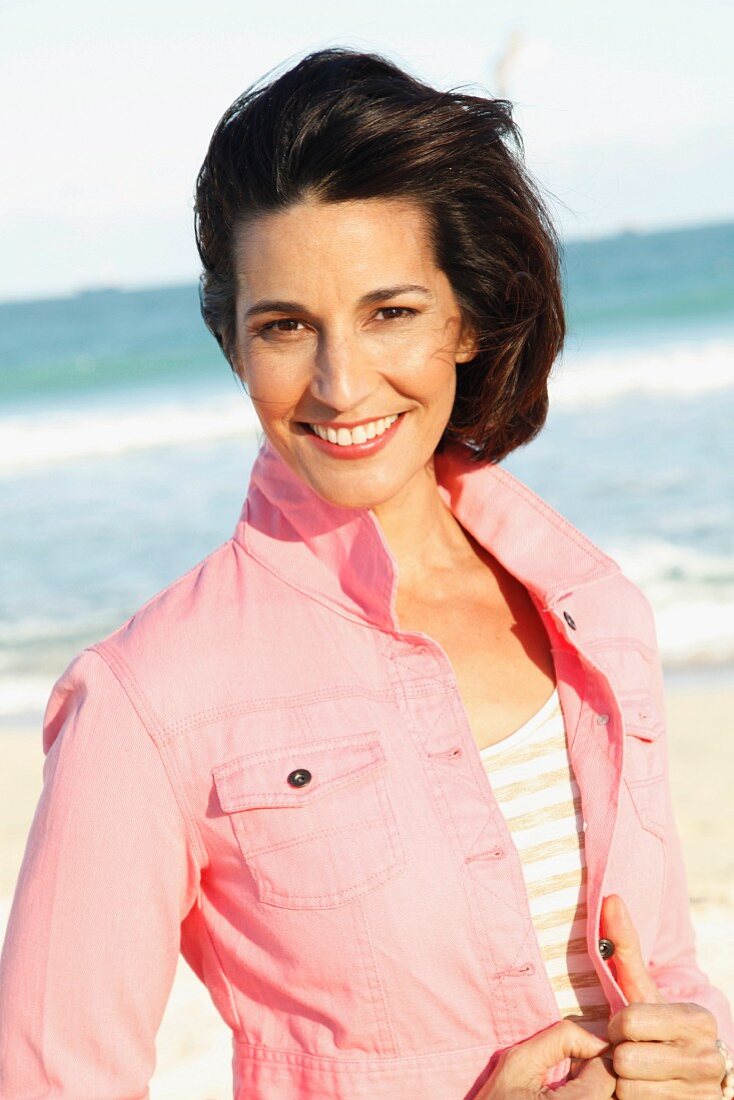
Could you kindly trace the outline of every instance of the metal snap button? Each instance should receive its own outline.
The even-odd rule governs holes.
[[[604,960],[611,958],[614,953],[615,949],[614,943],[610,940],[602,937],[598,942],[599,951],[601,956]]]
[[[608,724],[609,720],[609,715],[605,713],[597,715],[596,722],[600,725],[604,725]]]
[[[312,777],[310,771],[303,769],[296,769],[289,774],[287,778],[289,785],[296,787],[301,787],[310,782]]]
[[[563,615],[565,620],[570,628],[576,630],[576,625],[572,617],[568,611],[564,611]]]

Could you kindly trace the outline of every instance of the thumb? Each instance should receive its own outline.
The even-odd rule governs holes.
[[[625,904],[619,895],[612,894],[603,899],[601,913],[601,924],[602,936],[610,940],[614,945],[614,952],[612,964],[614,975],[628,1002],[655,1003],[666,1003],[651,975],[642,957],[638,935]]]
[[[573,1078],[556,1090],[552,1095],[560,1100],[605,1100],[614,1096],[617,1080],[611,1064],[611,1059],[605,1060],[602,1056],[594,1059],[584,1061],[579,1073]]]
[[[498,1076],[493,1081],[499,1095],[511,1094],[513,1089],[525,1090],[534,1095],[544,1087],[548,1071],[567,1057],[586,1060],[596,1058],[610,1050],[609,1042],[593,1034],[571,1020],[562,1020],[541,1031],[507,1051],[498,1069]]]

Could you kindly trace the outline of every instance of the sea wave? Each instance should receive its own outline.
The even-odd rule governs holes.
[[[719,592],[730,588],[734,596],[734,557],[730,554],[719,554],[698,549],[689,544],[675,543],[662,538],[649,537],[625,540],[605,548],[632,579],[642,587],[654,602],[662,605],[670,598],[678,598],[681,591],[709,592],[713,589]]]
[[[10,413],[0,416],[0,476],[9,476],[57,464],[157,448],[213,442],[253,435],[260,427],[255,411],[249,403],[218,395],[193,401],[156,401],[144,405],[144,394],[141,390],[139,406],[134,408],[108,406],[84,407],[65,410],[41,409],[36,412]]]
[[[734,388],[734,338],[719,337],[714,339],[677,341],[673,343],[646,348],[601,349],[596,351],[568,350],[555,366],[550,379],[550,397],[552,405],[576,406],[615,401],[634,395],[657,395],[672,399]]]
[[[734,664],[734,593],[725,599],[716,598],[692,600],[680,599],[659,607],[653,602],[660,654],[664,665],[669,668],[703,668],[723,663]],[[52,671],[21,674],[0,674],[0,723],[8,727],[15,720],[24,725],[38,725],[53,685],[64,667],[57,662]]]
[[[19,718],[25,721],[32,719],[37,723],[42,716],[49,696],[58,675],[51,674],[44,676],[39,674],[12,678],[0,677],[0,719]]]
[[[675,544],[662,539],[635,539],[604,547],[629,578],[641,587],[653,606],[659,649],[664,665],[671,667],[703,668],[723,663],[734,663],[734,561],[730,555],[701,552],[692,546]],[[98,617],[73,622],[28,616],[8,624],[0,659],[0,722],[39,722],[51,689],[66,664],[79,649],[116,628],[121,623],[108,611],[109,622]]]
[[[607,549],[629,578],[639,585],[653,607],[660,651],[663,661],[672,664],[703,664],[734,660],[734,558],[730,555],[701,551],[689,545],[674,544],[663,539],[650,538],[632,540]]]
[[[250,437],[261,429],[250,400],[234,400],[232,394],[189,394],[185,389],[173,400],[151,399],[142,387],[134,399],[110,397],[107,404],[82,405],[61,409],[42,406],[33,411],[0,413],[0,476],[6,477],[55,464],[123,454],[127,452]],[[616,401],[639,394],[658,395],[674,400],[697,394],[734,388],[734,337],[682,342],[650,348],[566,352],[550,377],[551,406],[571,408]]]

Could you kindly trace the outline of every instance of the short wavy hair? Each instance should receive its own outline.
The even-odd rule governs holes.
[[[523,142],[508,100],[434,89],[378,54],[336,47],[314,51],[267,83],[256,82],[233,103],[217,124],[195,186],[195,234],[203,269],[200,279],[201,315],[235,371],[231,353],[235,329],[234,232],[238,226],[262,213],[281,210],[305,198],[328,202],[377,198],[399,198],[417,201],[426,213],[435,260],[452,285],[464,319],[477,332],[479,351],[469,362],[458,364],[456,399],[437,451],[448,441],[467,444],[476,460],[496,462],[538,435],[548,414],[548,376],[565,337],[559,240],[538,188],[525,167]]]

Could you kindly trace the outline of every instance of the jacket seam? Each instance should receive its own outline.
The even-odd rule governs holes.
[[[199,875],[202,871],[202,865],[207,862],[206,850],[183,790],[179,791],[177,784],[173,782],[160,747],[122,677],[114,665],[118,662],[129,673],[131,686],[139,698],[140,704],[150,714],[151,720],[157,726],[153,713],[135,680],[122,657],[113,650],[109,643],[101,643],[90,647],[91,652],[96,652],[113,674],[128,698],[140,721],[157,750],[192,846]],[[230,1007],[238,1028],[242,1030],[242,1023],[237,1006],[232,983],[223,964],[208,925],[202,914],[202,919],[200,924],[209,942],[213,954],[217,961],[223,981],[227,989]],[[112,664],[101,650],[103,645],[109,652]],[[201,851],[197,853],[197,845],[201,846]],[[171,757],[171,762],[175,768],[175,761]],[[204,859],[199,858],[203,852]]]
[[[632,584],[629,577],[624,573],[618,563],[612,562],[614,567],[586,578],[576,580],[568,579],[546,593],[548,603],[544,606],[544,610],[552,610],[555,605],[566,596],[573,596],[581,589],[609,580],[617,580],[621,579],[628,584]]]
[[[150,728],[159,726],[153,711],[123,658],[108,642],[100,642],[87,648],[96,653],[115,677],[128,699],[144,729],[156,748],[180,813],[192,848],[199,874],[208,861],[206,849],[183,788],[173,780],[166,758],[162,752],[160,743]],[[127,672],[129,684],[121,673]],[[172,756],[169,761],[175,767]]]
[[[87,648],[92,649],[107,643],[111,638],[149,607],[155,604],[165,595],[173,591],[195,573],[199,572],[204,565],[235,541],[232,535],[212,550],[182,574],[174,579],[163,588],[154,593],[150,598],[136,608],[132,615],[130,616],[115,629],[109,637]]]
[[[278,696],[260,697],[217,706],[204,711],[196,712],[169,724],[166,730],[162,731],[162,737],[169,742],[188,732],[224,718],[281,710],[291,710],[321,701],[355,697],[367,698],[379,701],[389,701],[391,697],[390,688],[372,689],[361,687],[355,689],[349,686],[338,688],[326,687],[309,692],[303,692],[295,696]]]
[[[384,1015],[384,1023],[390,1038],[391,1047],[397,1057],[399,1054],[400,1048],[392,1021],[387,998],[377,965],[374,948],[364,897],[360,896],[358,900],[358,905],[362,927],[366,940],[369,958],[365,958],[367,953],[363,950],[362,955],[374,975],[379,993],[380,1001]],[[384,1034],[381,1039],[384,1043]]]
[[[542,515],[597,563],[607,567],[612,566],[611,573],[619,569],[618,563],[603,551],[587,536],[556,509],[532,490],[508,470],[500,465],[495,465],[494,469],[498,478],[512,491],[523,498],[532,508]]]
[[[414,1062],[419,1069],[427,1060],[436,1063],[449,1062],[458,1055],[472,1054],[476,1051],[493,1053],[493,1046],[485,1043],[448,1050],[416,1054],[392,1056],[378,1056],[368,1054],[358,1058],[319,1055],[300,1050],[285,1050],[251,1042],[239,1035],[233,1035],[234,1044],[247,1047],[252,1051],[255,1057],[263,1061],[300,1065],[306,1068],[319,1069],[312,1063],[321,1063],[331,1071],[344,1067],[351,1071],[355,1069],[362,1071],[378,1062],[378,1072],[387,1067],[404,1065]]]

